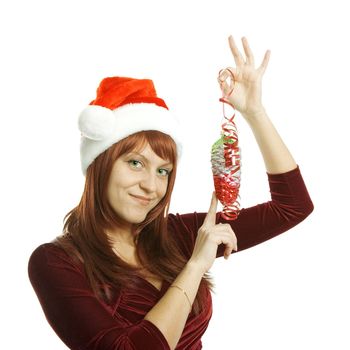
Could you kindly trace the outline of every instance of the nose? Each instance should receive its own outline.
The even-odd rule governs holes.
[[[140,183],[140,187],[146,191],[149,192],[155,192],[157,189],[157,177],[155,174],[153,175],[148,172],[146,172],[144,177],[141,179]]]

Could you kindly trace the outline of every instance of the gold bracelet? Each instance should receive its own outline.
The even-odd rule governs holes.
[[[188,296],[185,290],[180,287],[176,285],[172,285],[168,288],[174,287],[177,288],[183,292],[187,299],[190,306],[190,309],[192,309],[192,305]]]

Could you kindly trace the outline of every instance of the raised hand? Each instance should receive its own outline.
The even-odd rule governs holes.
[[[232,94],[226,98],[242,115],[246,119],[252,118],[254,116],[264,110],[264,108],[261,100],[262,90],[262,78],[268,64],[271,52],[270,50],[267,50],[260,66],[256,70],[255,65],[254,56],[249,46],[248,41],[244,36],[242,39],[242,43],[246,57],[245,59],[238,49],[232,36],[229,36],[229,45],[237,68],[229,67],[229,70],[233,73],[235,82]],[[224,93],[226,96],[230,91],[230,87],[226,80],[221,86]],[[227,79],[230,75],[226,74],[222,79],[223,80]]]
[[[209,270],[215,261],[218,246],[223,243],[226,247],[224,255],[227,260],[233,249],[237,251],[237,239],[230,225],[228,224],[215,224],[217,205],[218,201],[214,192],[213,191],[210,207],[203,223],[199,230],[192,255],[190,261],[199,265],[203,272],[203,274]]]

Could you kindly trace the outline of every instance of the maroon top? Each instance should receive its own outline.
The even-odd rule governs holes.
[[[82,266],[75,264],[65,252],[51,243],[45,243],[36,248],[30,257],[28,267],[29,278],[40,302],[48,322],[60,338],[72,350],[128,350],[143,349],[162,350],[170,348],[164,336],[156,326],[143,318],[164,294],[170,285],[164,281],[160,292],[148,281],[140,277],[140,287],[135,290],[119,290],[112,305],[103,304],[93,294]],[[239,217],[233,222],[222,219],[218,211],[216,223],[230,223],[238,241],[238,252],[246,249],[272,238],[293,227],[305,219],[313,210],[313,205],[306,188],[298,166],[294,170],[281,174],[267,174],[272,200],[249,208],[242,208]],[[168,220],[169,232],[179,239],[179,243],[188,258],[190,258],[195,244],[197,233],[207,213],[194,213],[185,214],[169,214]],[[212,313],[212,298],[208,290],[207,307],[199,316],[190,313],[181,337],[177,345],[176,350],[197,350],[202,348],[201,338],[209,323]],[[223,257],[225,247],[222,243],[217,249],[217,257]]]

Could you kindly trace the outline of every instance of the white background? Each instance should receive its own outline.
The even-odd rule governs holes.
[[[210,147],[219,135],[222,113],[221,94],[216,80],[219,69],[235,65],[226,39],[232,33],[242,52],[241,37],[246,36],[255,55],[256,63],[260,64],[266,50],[271,49],[271,59],[263,80],[263,102],[271,119],[299,166],[315,207],[314,212],[302,223],[285,233],[260,245],[233,255],[229,260],[217,259],[212,269],[217,291],[213,296],[214,314],[203,339],[203,349],[271,350],[350,349],[348,333],[350,309],[349,304],[349,183],[349,152],[347,119],[349,115],[349,25],[346,1],[158,1],[14,1],[0,4],[1,66],[0,78],[2,235],[1,240],[1,343],[8,349],[67,349],[47,323],[27,275],[27,264],[30,254],[39,244],[50,241],[61,232],[64,215],[79,202],[85,180],[80,170],[79,147],[80,134],[76,125],[78,113],[95,97],[96,88],[103,77],[116,75],[152,79],[160,96],[186,127],[184,156],[181,160],[170,212],[207,211],[213,187],[210,164]],[[271,199],[264,164],[251,130],[242,117],[237,115],[242,155],[241,207],[248,207]]]

